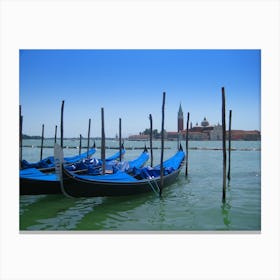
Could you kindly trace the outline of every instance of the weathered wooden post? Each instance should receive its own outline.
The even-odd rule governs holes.
[[[223,141],[222,139],[223,145],[223,192],[222,199],[223,203],[225,203],[226,197],[226,126],[225,109],[226,106],[225,101],[225,91],[223,86],[222,88],[222,121]]]
[[[229,156],[228,161],[228,174],[227,176],[229,181],[231,178],[231,173],[230,175],[231,171],[231,126],[232,114],[232,110],[230,110],[229,113],[229,123],[228,140],[228,158]]]
[[[102,168],[102,174],[105,174],[105,137],[104,120],[104,108],[101,108],[101,152]]]
[[[79,144],[79,155],[81,155],[82,143],[82,136],[80,133]]]
[[[189,175],[188,174],[188,149],[189,133],[189,118],[190,114],[188,111],[187,118],[186,133],[186,163],[185,176]]]
[[[164,184],[164,169],[163,165],[164,147],[164,127],[165,109],[165,100],[166,94],[167,93],[163,92],[162,113],[162,117],[161,134],[161,151],[160,168],[160,197],[162,193],[162,189]]]
[[[89,156],[89,148],[90,134],[91,123],[91,119],[89,119],[88,133],[87,146],[87,159]]]
[[[21,168],[22,158],[22,130],[23,120],[23,116],[21,114],[21,104],[19,107],[19,142],[20,148],[19,163],[19,168]]]
[[[61,136],[60,134],[61,140],[61,147],[63,150],[63,136],[64,138],[63,133],[63,121],[64,107],[64,100],[62,101],[61,110],[61,125],[60,123],[61,134],[60,132]]]
[[[42,160],[43,151],[43,147],[44,135],[44,124],[42,124],[42,130],[41,143],[40,156],[40,160]]]
[[[122,127],[121,118],[119,118],[119,154],[120,152],[119,158],[120,163],[122,159]]]
[[[57,139],[57,124],[55,127],[55,133],[54,142],[56,145]]]
[[[153,115],[149,114],[150,126],[150,146],[151,162],[151,167],[153,167],[153,148],[152,144],[153,134],[153,125],[152,116]]]

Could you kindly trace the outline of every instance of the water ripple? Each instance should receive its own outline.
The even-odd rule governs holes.
[[[102,203],[102,198],[89,198],[87,199],[79,199],[75,204],[75,206],[71,207],[64,211],[57,213],[59,214],[55,217],[40,220],[36,221],[40,224],[33,225],[28,227],[27,230],[72,230],[76,228],[76,226],[85,215],[93,211],[94,207]]]
[[[46,195],[35,195],[37,196],[31,195],[20,196],[20,215],[21,215],[27,211],[28,211],[28,207],[32,204],[33,204],[46,197]]]

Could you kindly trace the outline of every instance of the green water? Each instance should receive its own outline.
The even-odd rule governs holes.
[[[237,150],[231,152],[231,179],[228,183],[226,203],[222,204],[222,151],[214,149],[221,148],[222,143],[213,141],[191,141],[190,145],[189,158],[189,174],[186,179],[184,172],[184,166],[176,183],[164,189],[161,199],[153,192],[141,195],[124,197],[69,198],[59,195],[20,196],[20,230],[35,231],[66,231],[70,230],[87,231],[232,231],[261,231],[261,185],[260,142],[253,142],[237,141],[232,143],[232,147]],[[37,161],[41,150],[37,148],[23,148],[23,158],[32,161]],[[169,158],[176,150],[177,142],[166,142],[165,158]],[[142,151],[137,149],[132,150],[128,149],[125,156],[127,160],[135,158]],[[144,146],[145,142],[125,142],[127,148]],[[160,156],[160,150],[154,150],[154,162],[158,164]],[[65,155],[77,154],[77,149],[65,149]],[[53,149],[45,149],[44,156],[53,154]],[[27,140],[25,144],[38,144],[39,140]],[[78,147],[78,143],[70,140],[66,145]],[[117,151],[109,148],[107,155],[113,154]],[[109,145],[118,146],[117,142],[110,141]],[[95,156],[99,157],[101,152],[97,151]],[[155,142],[154,146],[159,146],[160,142]]]

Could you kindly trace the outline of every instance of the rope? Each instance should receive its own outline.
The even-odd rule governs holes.
[[[156,180],[154,181],[156,186],[157,186],[158,192],[159,193],[160,193],[160,189]]]
[[[149,180],[147,181],[149,185],[155,194],[158,195],[160,194],[160,190],[157,184],[156,180],[150,180],[152,181]],[[152,182],[154,182],[156,187],[157,187],[157,190],[155,190],[155,188],[153,186]]]

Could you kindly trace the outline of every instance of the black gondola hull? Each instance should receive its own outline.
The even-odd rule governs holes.
[[[60,181],[53,181],[43,180],[24,178],[20,178],[20,195],[34,195],[53,194],[62,194],[61,188],[60,185]]]
[[[63,184],[63,188],[66,194],[73,197],[92,197],[115,196],[121,196],[134,195],[153,191],[153,187],[155,191],[160,184],[160,179],[152,180],[141,180],[134,182],[115,182],[84,180],[79,178],[75,178],[73,175],[63,168],[62,167]],[[180,169],[179,169],[168,175],[164,176],[163,188],[174,183],[179,175]]]

